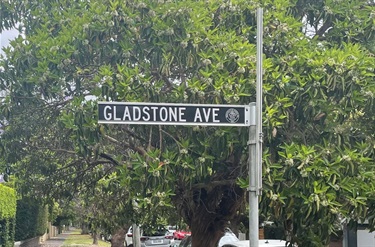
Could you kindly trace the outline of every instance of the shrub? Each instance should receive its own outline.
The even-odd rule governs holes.
[[[48,212],[45,205],[39,200],[31,198],[23,198],[17,201],[16,227],[15,234],[15,239],[18,241],[27,239],[43,235],[46,231],[47,226]]]
[[[16,193],[14,189],[4,186],[0,184],[0,246],[5,247],[12,247],[14,244],[15,226],[16,204]]]

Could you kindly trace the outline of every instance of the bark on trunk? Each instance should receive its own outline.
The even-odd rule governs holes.
[[[124,247],[125,238],[126,230],[122,228],[120,229],[118,229],[112,236],[111,243],[111,247]]]
[[[198,227],[192,227],[192,247],[217,247],[218,243],[220,239],[223,235],[224,231],[217,229],[212,228],[207,230],[208,231],[204,233],[198,230],[200,228]],[[196,225],[198,224],[194,224],[192,225]]]
[[[93,245],[98,245],[98,235],[96,231],[95,231],[92,236],[93,238]]]
[[[241,215],[237,214],[230,222],[230,228],[234,234],[238,237],[239,235],[239,227],[244,218],[243,215]]]
[[[216,247],[221,237],[223,236],[225,227],[229,226],[229,223],[238,212],[241,211],[245,203],[245,190],[240,188],[235,182],[216,181],[216,183],[211,183],[206,186],[204,185],[197,185],[191,190],[180,190],[180,194],[176,193],[175,201],[181,212],[183,217],[190,227],[192,235],[192,247]]]
[[[81,234],[88,234],[89,233],[89,229],[87,225],[88,224],[82,223],[82,228],[81,226],[82,229]]]

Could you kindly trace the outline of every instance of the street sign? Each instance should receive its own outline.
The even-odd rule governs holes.
[[[189,104],[155,103],[133,102],[99,102],[98,106],[99,114],[99,119],[98,123],[121,124],[164,125],[188,125],[219,126],[250,126],[250,106],[246,105],[226,105],[204,104]]]

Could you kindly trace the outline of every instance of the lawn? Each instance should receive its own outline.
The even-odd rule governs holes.
[[[93,244],[92,246],[93,241],[92,237],[89,235],[82,235],[80,230],[79,229],[72,231],[72,232],[69,236],[64,242],[62,247],[85,247],[94,246]],[[111,244],[107,242],[99,240],[99,244],[95,246],[110,247],[112,245]]]

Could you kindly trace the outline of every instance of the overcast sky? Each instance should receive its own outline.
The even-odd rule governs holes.
[[[1,49],[0,53],[3,54],[2,49],[2,48],[7,46],[9,45],[9,41],[14,39],[14,38],[18,36],[18,31],[14,29],[10,30],[4,30],[0,35],[0,43]]]

